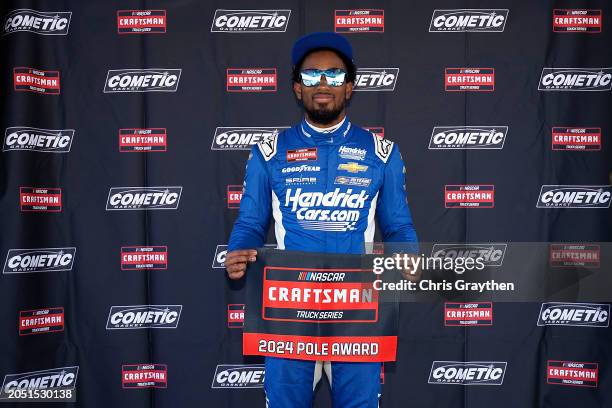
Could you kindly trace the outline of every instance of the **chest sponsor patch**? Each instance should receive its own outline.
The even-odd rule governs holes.
[[[352,160],[364,160],[366,155],[366,150],[364,149],[352,147],[345,146],[341,146],[338,153],[341,158]]]
[[[368,187],[371,183],[371,179],[369,178],[359,177],[341,176],[337,176],[335,179],[334,183],[337,184],[346,185],[350,185],[364,187]]]
[[[340,163],[337,168],[339,170],[348,171],[346,172],[353,173],[358,173],[367,171],[368,167],[367,165],[362,165],[358,163],[354,162],[350,162],[346,163]]]
[[[286,162],[305,161],[317,161],[317,148],[300,148],[302,149],[287,150],[286,157]]]

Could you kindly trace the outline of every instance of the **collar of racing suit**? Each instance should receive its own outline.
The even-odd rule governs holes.
[[[317,145],[328,144],[338,144],[346,140],[347,135],[351,129],[351,123],[346,116],[337,126],[333,126],[327,129],[316,128],[309,124],[304,117],[300,124],[300,130],[305,139]]]

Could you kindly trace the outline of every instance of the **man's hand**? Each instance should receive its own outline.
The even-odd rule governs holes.
[[[247,262],[254,262],[256,259],[257,251],[254,249],[249,249],[245,250],[238,250],[232,251],[227,253],[225,263],[225,267],[227,271],[228,275],[230,279],[239,279],[243,277],[245,273],[247,265]]]
[[[418,257],[412,254],[408,254],[409,260],[410,260],[409,264],[407,268],[401,271],[403,278],[411,282],[417,282],[421,280],[422,276],[422,271],[421,266],[419,262],[417,262]]]

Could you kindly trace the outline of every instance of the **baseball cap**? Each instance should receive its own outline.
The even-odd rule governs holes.
[[[296,65],[305,55],[312,50],[320,48],[330,48],[342,54],[352,61],[353,59],[353,54],[352,47],[348,40],[342,36],[333,32],[316,32],[300,37],[294,44],[292,50],[292,65]]]

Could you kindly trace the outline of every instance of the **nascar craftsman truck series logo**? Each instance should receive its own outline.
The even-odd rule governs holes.
[[[3,35],[18,32],[29,32],[41,35],[67,35],[71,19],[71,12],[63,12],[59,11],[47,12],[43,12],[30,9],[16,9],[7,14],[4,25]]]
[[[292,10],[285,9],[281,10],[236,10],[216,9],[211,28],[211,32],[238,33],[285,32],[287,28]]]

